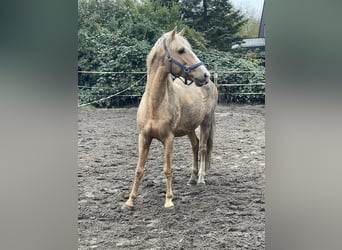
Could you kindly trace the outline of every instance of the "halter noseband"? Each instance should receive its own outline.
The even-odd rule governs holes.
[[[163,40],[163,45],[165,52],[166,55],[168,59],[168,67],[169,71],[174,77],[179,78],[180,76],[173,73],[172,69],[172,65],[173,63],[177,65],[179,67],[184,70],[184,84],[189,85],[193,84],[192,83],[192,80],[189,84],[188,81],[188,75],[190,71],[202,65],[204,65],[204,63],[200,61],[200,62],[197,63],[187,67],[183,64],[176,60],[177,59],[172,58],[166,46],[166,39]]]

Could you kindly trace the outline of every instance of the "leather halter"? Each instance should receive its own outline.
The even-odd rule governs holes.
[[[178,78],[181,76],[174,73],[173,73],[172,69],[172,65],[173,63],[175,64],[183,70],[184,70],[184,84],[187,85],[191,85],[193,81],[192,80],[189,84],[188,81],[188,75],[190,71],[202,65],[204,65],[203,61],[202,63],[201,61],[192,65],[187,67],[183,64],[176,60],[177,59],[172,58],[166,46],[166,39],[163,40],[163,45],[165,52],[166,55],[168,59],[168,65],[169,73],[170,73],[177,78]]]

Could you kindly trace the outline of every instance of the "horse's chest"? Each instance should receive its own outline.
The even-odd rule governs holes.
[[[149,135],[155,138],[162,139],[168,136],[169,134],[172,130],[172,123],[170,120],[164,119],[148,119],[138,125],[140,131]]]

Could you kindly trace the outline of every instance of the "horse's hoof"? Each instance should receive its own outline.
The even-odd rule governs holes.
[[[203,181],[198,181],[197,184],[199,186],[206,186],[206,183]]]
[[[165,208],[170,209],[174,208],[174,205],[172,201],[167,201],[164,206]]]
[[[132,199],[128,199],[125,204],[124,206],[129,208],[133,208],[134,207],[133,202],[133,200]]]
[[[127,204],[123,204],[122,206],[121,204],[121,211],[132,211],[136,208],[133,206],[128,206]]]
[[[126,206],[128,205],[123,205],[122,208],[123,211],[133,211],[134,209],[134,207]]]

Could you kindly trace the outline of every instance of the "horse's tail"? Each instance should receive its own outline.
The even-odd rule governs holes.
[[[214,112],[213,114],[210,126],[209,136],[207,142],[207,149],[205,161],[205,165],[206,166],[205,169],[207,173],[210,170],[211,166],[211,155],[213,147],[214,140],[215,126],[215,117]]]

